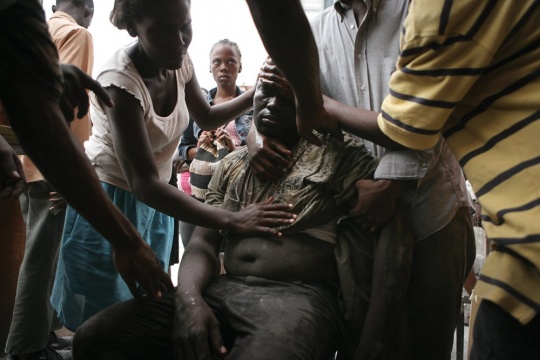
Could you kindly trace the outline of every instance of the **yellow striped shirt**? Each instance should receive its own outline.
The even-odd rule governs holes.
[[[525,325],[540,311],[540,0],[510,0],[413,0],[403,28],[401,40],[401,54],[390,84],[390,94],[385,100],[378,120],[381,130],[395,141],[415,149],[431,148],[442,134],[461,164],[483,207],[483,224],[494,245],[494,251],[487,257],[475,293],[496,303]]]

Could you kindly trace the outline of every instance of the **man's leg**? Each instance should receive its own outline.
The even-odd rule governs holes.
[[[404,345],[408,348],[403,358],[412,359],[450,359],[454,334],[460,310],[462,288],[466,277],[471,268],[475,257],[474,244],[474,235],[471,217],[467,208],[462,208],[447,226],[431,236],[415,244],[410,283],[407,298],[407,308],[405,324]]]
[[[6,353],[15,354],[31,353],[44,349],[47,344],[53,313],[49,300],[57,255],[61,238],[64,219],[64,212],[54,215],[49,212],[49,192],[54,191],[50,185],[43,181],[31,182],[20,198],[22,212],[26,225],[26,245],[24,258],[20,269],[16,299],[12,322],[6,348]]]
[[[540,315],[537,314],[535,318],[527,325],[522,325],[514,318],[493,302],[482,300],[476,318],[473,336],[474,336],[472,348],[470,356],[470,360],[504,360],[508,359],[517,360],[536,360],[540,358]]]
[[[205,299],[213,309],[217,309],[217,313],[225,315],[225,318],[218,315],[225,344],[229,352],[227,359],[265,360],[265,359],[329,360],[340,345],[342,322],[336,299],[337,289],[335,293],[320,285],[308,285],[297,283],[275,282],[249,276],[243,280],[223,276],[213,282],[237,282],[236,289],[227,294],[212,291],[231,287],[225,286],[210,287],[206,292]],[[234,344],[231,349],[231,337],[226,328],[230,326],[234,333]]]
[[[74,336],[73,349],[73,355],[76,360],[92,360],[99,359],[103,360],[116,359],[134,360],[161,359],[173,359],[173,348],[171,339],[172,331],[172,323],[174,312],[174,291],[165,294],[159,299],[149,297],[139,300],[134,299],[115,304],[100,312],[83,323],[77,330]]]

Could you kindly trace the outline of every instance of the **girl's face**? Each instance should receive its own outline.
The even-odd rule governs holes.
[[[239,55],[234,47],[227,45],[217,45],[212,52],[210,56],[210,68],[214,79],[218,85],[226,86],[229,85],[236,85],[238,74],[241,69],[241,65]]]
[[[145,1],[142,6],[140,18],[134,21],[135,30],[139,40],[140,45],[148,57],[159,66],[171,70],[179,69],[186,54],[192,38],[192,32],[189,0],[162,0],[160,1]]]

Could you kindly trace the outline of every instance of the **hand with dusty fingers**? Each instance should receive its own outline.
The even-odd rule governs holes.
[[[176,296],[175,307],[175,313],[173,321],[173,339],[175,343],[175,350],[181,352],[179,359],[211,359],[211,354],[224,358],[227,354],[227,350],[224,345],[220,331],[219,322],[213,312],[209,307],[201,296],[186,293]]]

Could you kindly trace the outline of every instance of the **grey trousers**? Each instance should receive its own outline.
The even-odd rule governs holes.
[[[224,343],[229,352],[227,360],[327,360],[333,357],[341,341],[343,328],[341,315],[336,298],[337,286],[326,282],[311,284],[278,282],[249,276],[241,279],[223,274],[213,280],[204,295],[204,299],[218,319]],[[158,299],[147,297],[140,300],[134,299],[115,304],[95,315],[78,328],[74,337],[73,355],[76,360],[143,360],[154,359],[167,360],[180,359],[172,339],[172,327],[175,308],[174,301],[174,290]]]
[[[7,342],[5,352],[12,354],[21,354],[39,351],[47,346],[48,338],[54,313],[49,301],[53,283],[59,246],[61,241],[65,212],[61,212],[56,215],[50,214],[49,192],[55,191],[46,181],[36,181],[28,184],[27,188],[20,196],[21,211],[26,225],[26,248],[19,274],[13,317]]]

